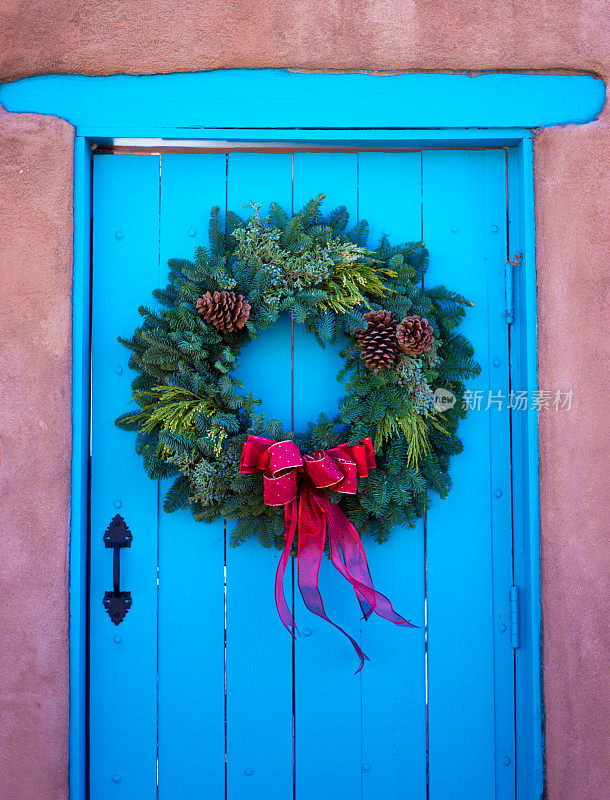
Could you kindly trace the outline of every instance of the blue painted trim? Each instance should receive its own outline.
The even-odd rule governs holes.
[[[163,76],[91,78],[76,76],[53,76],[27,79],[0,86],[0,101],[9,111],[28,111],[58,115],[76,124],[74,196],[75,218],[73,304],[73,440],[70,574],[70,692],[70,795],[73,800],[83,800],[86,795],[87,542],[89,439],[89,319],[91,144],[102,139],[123,136],[229,141],[304,141],[319,144],[401,147],[507,146],[509,155],[509,200],[512,217],[510,248],[524,253],[523,266],[516,277],[516,330],[524,331],[510,358],[514,383],[533,392],[537,387],[535,247],[532,138],[528,126],[592,120],[602,107],[605,93],[602,81],[583,76],[488,75],[475,78],[452,75],[412,75],[381,77],[366,75],[300,75],[273,70],[237,71]],[[515,551],[515,581],[525,589],[522,610],[523,646],[516,651],[517,694],[526,699],[517,713],[517,797],[524,800],[540,799],[543,785],[540,625],[538,457],[537,414],[531,413],[514,435],[515,472],[514,508],[522,508]],[[277,102],[273,109],[260,102],[261,93]],[[289,128],[297,123],[305,128],[325,127],[298,132]],[[394,130],[365,130],[386,125]],[[336,103],[337,92],[343,92],[343,103]],[[353,92],[353,107],[344,100]],[[521,775],[518,763],[528,764]],[[443,130],[421,129],[433,125]]]
[[[82,138],[76,136],[74,146],[74,227],[72,317],[72,411],[71,526],[69,560],[70,582],[70,709],[69,777],[70,797],[76,800],[86,797],[87,658],[87,635],[88,535],[89,419],[90,356],[89,319],[90,269],[90,190],[91,158],[89,144]]]
[[[516,706],[516,774],[517,798],[542,798],[544,785],[541,631],[539,497],[538,416],[535,410],[512,413],[513,479],[514,583],[521,591],[520,615],[521,643],[515,654]],[[533,142],[531,133],[524,137],[520,146],[508,149],[509,243],[509,258],[521,251],[523,258],[514,274],[515,308],[515,324],[511,329],[511,375],[513,388],[527,390],[529,398],[537,389],[537,318],[533,160]]]
[[[529,723],[532,727],[532,750],[529,756],[533,761],[534,767],[533,783],[537,797],[542,797],[544,778],[543,745],[542,662],[542,647],[541,624],[542,611],[540,591],[540,485],[538,435],[538,411],[530,410],[526,426],[527,448],[527,479],[524,487],[528,493],[524,499],[528,514],[527,525],[529,536],[529,549],[520,553],[523,558],[527,557],[529,603],[525,623],[531,647],[521,653],[529,658],[529,669],[519,670],[524,680],[523,671],[532,684],[531,688],[532,696],[531,712],[533,716]],[[523,279],[525,296],[522,306],[527,334],[526,348],[527,359],[522,368],[529,392],[535,392],[538,388],[538,309],[536,285],[536,229],[534,199],[534,148],[532,136],[523,141],[521,185],[523,193],[524,243],[524,256],[528,260]]]
[[[533,127],[572,122],[586,122],[596,118],[606,98],[603,80],[583,75],[544,75],[497,73],[472,77],[461,74],[403,74],[384,76],[360,73],[340,74],[306,74],[277,70],[254,70],[240,69],[166,75],[93,77],[74,75],[51,75],[23,79],[0,87],[0,103],[10,111],[35,111],[62,117],[80,129],[107,126],[115,121],[124,127],[168,128],[228,127],[275,128],[362,128]]]
[[[98,142],[121,141],[121,137],[141,139],[142,146],[160,144],[166,146],[187,146],[190,141],[195,147],[204,142],[211,147],[222,144],[226,148],[254,143],[263,143],[280,148],[287,143],[297,142],[304,146],[367,147],[383,148],[410,147],[438,147],[459,146],[467,143],[473,146],[495,146],[500,147],[518,145],[531,129],[524,127],[486,128],[398,129],[394,130],[326,128],[314,129],[275,128],[271,129],[241,128],[216,128],[144,127],[124,126],[118,123],[111,126],[80,126],[79,135],[86,136]]]
[[[85,619],[76,606],[86,591],[81,578],[87,573],[81,559],[86,557],[86,499],[87,492],[86,471],[79,470],[78,459],[88,462],[88,437],[89,379],[88,355],[83,352],[88,348],[89,217],[90,161],[85,152],[90,143],[79,137],[77,141],[75,168],[75,231],[74,324],[74,414],[73,531],[78,519],[83,533],[80,543],[73,537],[71,565],[72,575],[81,576],[78,584],[72,587],[72,636],[78,633],[81,638],[72,642],[72,686],[73,698],[71,712],[71,799],[84,799],[85,759],[83,744],[85,695],[83,659],[86,648]],[[516,547],[516,571],[529,603],[524,603],[522,624],[528,631],[523,645],[516,653],[517,694],[524,698],[524,706],[517,716],[517,763],[528,763],[524,775],[517,775],[517,798],[524,800],[539,800],[543,787],[541,677],[538,490],[538,434],[536,413],[531,413],[516,452],[515,471],[519,472],[524,463],[522,480],[515,482],[514,504],[524,507],[523,549]],[[523,267],[516,279],[522,290],[516,306],[517,323],[523,323],[527,339],[524,356],[517,354],[510,357],[514,384],[534,391],[537,387],[536,296],[532,133],[525,130],[510,130],[504,143],[509,145],[511,214],[519,219],[510,244],[511,250],[519,249],[524,254]],[[406,131],[396,135],[395,141],[417,146],[433,141],[438,146],[498,146],[502,144],[501,131]],[[379,134],[374,131],[362,131],[358,141],[369,145]],[[340,131],[325,131],[325,138],[331,142],[344,134]],[[83,426],[85,433],[79,443],[77,426]],[[223,138],[230,138],[231,130],[223,131]]]

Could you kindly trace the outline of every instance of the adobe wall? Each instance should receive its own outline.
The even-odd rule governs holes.
[[[67,794],[68,691],[67,568],[70,451],[70,309],[72,230],[72,135],[69,125],[53,118],[1,113],[0,118],[0,216],[4,228],[0,243],[0,343],[1,361],[0,584],[0,796],[5,800],[65,800]],[[548,797],[552,800],[598,800],[610,796],[607,687],[608,545],[605,537],[610,511],[606,479],[610,454],[604,394],[609,382],[607,308],[610,114],[606,108],[596,123],[543,130],[534,139],[539,309],[539,364],[541,388],[575,390],[572,412],[540,416],[543,617]],[[45,73],[152,73],[238,67],[284,67],[298,70],[445,71],[579,71],[608,77],[608,4],[600,0],[468,0],[299,0],[293,3],[258,0],[171,1],[147,0],[131,4],[112,0],[5,0],[0,12],[0,80]]]

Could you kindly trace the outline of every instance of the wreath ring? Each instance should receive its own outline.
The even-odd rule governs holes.
[[[445,498],[450,488],[449,460],[463,448],[456,431],[464,412],[464,381],[480,373],[470,343],[455,330],[472,302],[443,286],[428,289],[423,282],[428,255],[423,242],[391,245],[384,236],[375,251],[367,248],[368,226],[364,220],[348,231],[348,213],[343,206],[323,215],[321,194],[292,216],[273,202],[265,218],[254,202],[247,220],[230,211],[223,220],[218,208],[211,209],[208,247],[198,247],[194,260],[170,259],[168,286],[153,293],[161,308],[140,307],[143,322],[129,339],[118,340],[132,351],[129,364],[137,373],[132,385],[136,408],[115,421],[122,429],[138,431],[135,446],[151,479],[175,478],[162,504],[167,513],[188,506],[196,520],[237,519],[231,542],[235,546],[254,534],[265,547],[275,545],[285,550],[280,563],[303,546],[303,525],[297,532],[289,508],[300,492],[302,507],[306,484],[325,498],[322,513],[331,531],[336,513],[351,527],[385,542],[393,528],[412,526],[423,513],[429,488]],[[303,431],[289,431],[278,421],[256,413],[260,402],[234,374],[243,349],[265,329],[273,325],[284,311],[324,344],[342,339],[343,367],[337,377],[346,387],[335,417],[321,415]],[[367,574],[347,562],[361,547],[357,534],[353,553],[345,540],[334,554],[330,535],[330,560],[348,575],[366,616],[374,610],[391,619],[391,604],[367,584]],[[269,494],[278,481],[294,485],[294,496]],[[284,624],[294,630],[294,622],[283,615],[276,581],[276,598]],[[283,458],[296,464],[273,465],[280,444]],[[323,461],[328,471],[315,479],[312,475]],[[453,401],[438,405],[438,394]],[[398,624],[409,624],[396,614]]]

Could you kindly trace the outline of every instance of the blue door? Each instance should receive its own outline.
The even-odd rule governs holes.
[[[92,800],[335,800],[508,800],[515,797],[514,652],[511,645],[509,596],[513,578],[509,414],[485,409],[489,395],[509,394],[509,335],[505,317],[504,265],[507,257],[506,152],[495,150],[425,150],[421,152],[311,152],[132,155],[94,155],[92,339],[92,436],[90,574],[90,787]],[[187,511],[168,514],[159,509],[163,488],[146,478],[132,438],[113,425],[131,398],[128,353],[116,341],[138,324],[137,310],[164,281],[168,257],[191,258],[197,245],[206,243],[209,209],[216,204],[239,212],[249,200],[296,209],[320,191],[327,194],[327,208],[345,204],[353,219],[368,219],[374,244],[384,232],[395,242],[424,240],[431,254],[426,282],[445,283],[476,302],[462,329],[474,345],[483,373],[469,386],[483,400],[461,428],[465,451],[452,461],[453,487],[445,502],[432,496],[426,519],[412,529],[398,529],[383,547],[364,539],[373,578],[417,629],[401,629],[375,618],[361,623],[357,607],[338,574],[323,563],[320,581],[330,616],[358,638],[372,661],[355,677],[353,649],[335,630],[307,612],[295,592],[295,618],[303,636],[293,644],[274,607],[273,580],[279,554],[252,542],[230,548],[231,523],[196,523]],[[297,428],[323,411],[333,413],[341,392],[337,349],[323,349],[297,325],[292,346],[289,319],[268,330],[243,356],[240,375],[264,400],[266,413],[289,423],[292,401]],[[112,588],[112,554],[101,538],[117,512],[126,519],[134,540],[121,554],[121,587],[132,592],[133,604],[123,623],[115,627],[101,604],[105,592]],[[289,376],[294,365],[294,398]]]

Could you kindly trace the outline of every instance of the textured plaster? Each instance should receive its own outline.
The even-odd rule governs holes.
[[[0,719],[0,799],[5,800],[59,800],[66,797],[68,657],[67,599],[67,562],[70,478],[70,314],[72,227],[72,127],[60,120],[32,115],[10,115],[0,109],[0,218],[4,230],[0,238],[0,439],[2,460],[0,472]]]
[[[544,695],[545,693],[548,791],[549,800],[600,800],[610,797],[609,699],[610,657],[608,630],[610,583],[610,494],[608,480],[610,449],[604,395],[609,382],[610,348],[608,342],[610,255],[608,156],[610,149],[610,124],[601,120],[590,125],[548,129],[538,135],[535,150],[535,171],[539,313],[539,371],[541,388],[574,389],[573,407],[569,413],[540,413],[540,423]],[[569,332],[576,314],[583,320],[575,336]]]
[[[0,211],[5,230],[0,239],[2,384],[0,502],[0,584],[0,797],[4,800],[56,800],[67,797],[67,573],[70,395],[69,390],[72,155],[70,128],[64,122],[32,115],[0,114]],[[606,109],[596,123],[544,130],[535,139],[535,168],[541,388],[574,389],[573,410],[565,414],[542,413],[540,433],[543,621],[548,800],[604,800],[610,795],[607,631],[609,550],[605,537],[610,513],[607,477],[610,450],[604,396],[608,383],[607,306],[610,114]],[[5,0],[0,11],[0,80],[51,72],[99,74],[165,72],[237,67],[283,67],[300,70],[449,71],[583,71],[609,77],[609,6],[605,0],[342,0],[283,2],[276,0],[219,0],[199,2],[92,0]]]

